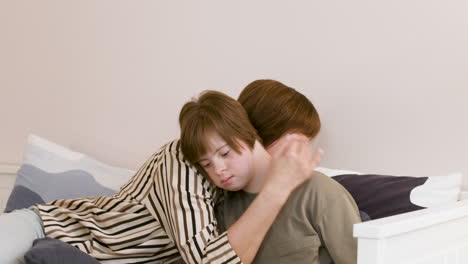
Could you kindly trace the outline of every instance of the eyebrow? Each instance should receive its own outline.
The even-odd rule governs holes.
[[[226,143],[225,145],[221,146],[220,147],[216,149],[214,153],[218,152],[218,151],[229,144]],[[208,160],[204,158],[201,159],[197,162],[199,162],[204,160]]]

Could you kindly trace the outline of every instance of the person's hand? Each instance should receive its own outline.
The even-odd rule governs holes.
[[[310,145],[310,139],[301,134],[286,134],[279,139],[267,148],[267,150],[272,157],[272,159],[269,176],[265,186],[267,188],[272,188],[272,191],[279,194],[283,194],[287,196],[298,186],[311,177],[313,171],[319,164],[322,157],[323,151],[320,149],[313,151]]]

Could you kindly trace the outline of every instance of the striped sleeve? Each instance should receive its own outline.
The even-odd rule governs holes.
[[[193,167],[184,159],[180,150],[178,141],[174,141],[165,146],[163,154],[159,156],[159,160],[152,169],[154,177],[154,185],[148,193],[146,202],[148,210],[156,215],[167,234],[175,243],[182,257],[186,263],[241,263],[240,259],[231,247],[226,232],[219,235],[214,211],[217,192],[215,187],[210,183]]]

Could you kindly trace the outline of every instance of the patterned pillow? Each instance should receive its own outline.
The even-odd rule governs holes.
[[[421,209],[458,201],[461,192],[463,176],[461,173],[456,173],[442,176],[420,177],[401,176],[366,174],[362,174],[353,171],[337,170],[322,168],[318,168],[317,170],[329,176],[344,186],[353,197],[360,211],[368,215],[371,219],[375,219],[413,211]]]
[[[28,138],[28,143],[25,150],[23,163],[18,172],[15,184],[6,205],[5,212],[10,212],[16,209],[25,208],[38,203],[46,203],[60,199],[66,199],[84,197],[92,197],[104,195],[112,195],[133,176],[134,172],[128,169],[113,167],[98,161],[84,154],[72,151],[64,147],[31,134]]]

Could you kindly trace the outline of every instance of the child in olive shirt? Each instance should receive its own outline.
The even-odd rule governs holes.
[[[223,204],[219,205],[219,222],[224,223],[226,229],[238,219],[254,199],[268,177],[272,158],[262,145],[255,129],[249,119],[245,110],[239,102],[219,92],[210,91],[202,94],[199,99],[186,103],[181,111],[179,119],[181,127],[181,147],[185,157],[193,164],[202,168],[213,183],[220,188],[227,190]],[[319,263],[319,251],[327,250],[334,263],[356,263],[357,243],[352,234],[353,224],[360,222],[357,206],[348,192],[340,185],[326,176],[317,172],[310,172],[316,174],[296,189],[282,209],[267,234],[253,263]],[[304,117],[305,123],[299,124],[300,128],[286,125],[283,133],[293,132],[311,140],[318,132],[320,125],[317,113]],[[296,103],[297,97],[285,98],[285,101],[304,108],[304,102]],[[276,100],[289,94],[296,96],[296,90],[287,90],[286,94],[278,97],[270,96]],[[274,153],[276,140],[268,143],[269,151]],[[316,110],[306,98],[306,111],[309,102],[309,113]],[[309,144],[289,146],[293,148],[309,148]],[[282,91],[289,87],[276,86],[276,90]],[[282,118],[282,114],[276,113],[278,119]],[[282,113],[288,113],[287,105]],[[306,97],[299,97],[303,102]],[[291,123],[297,125],[299,121]]]

